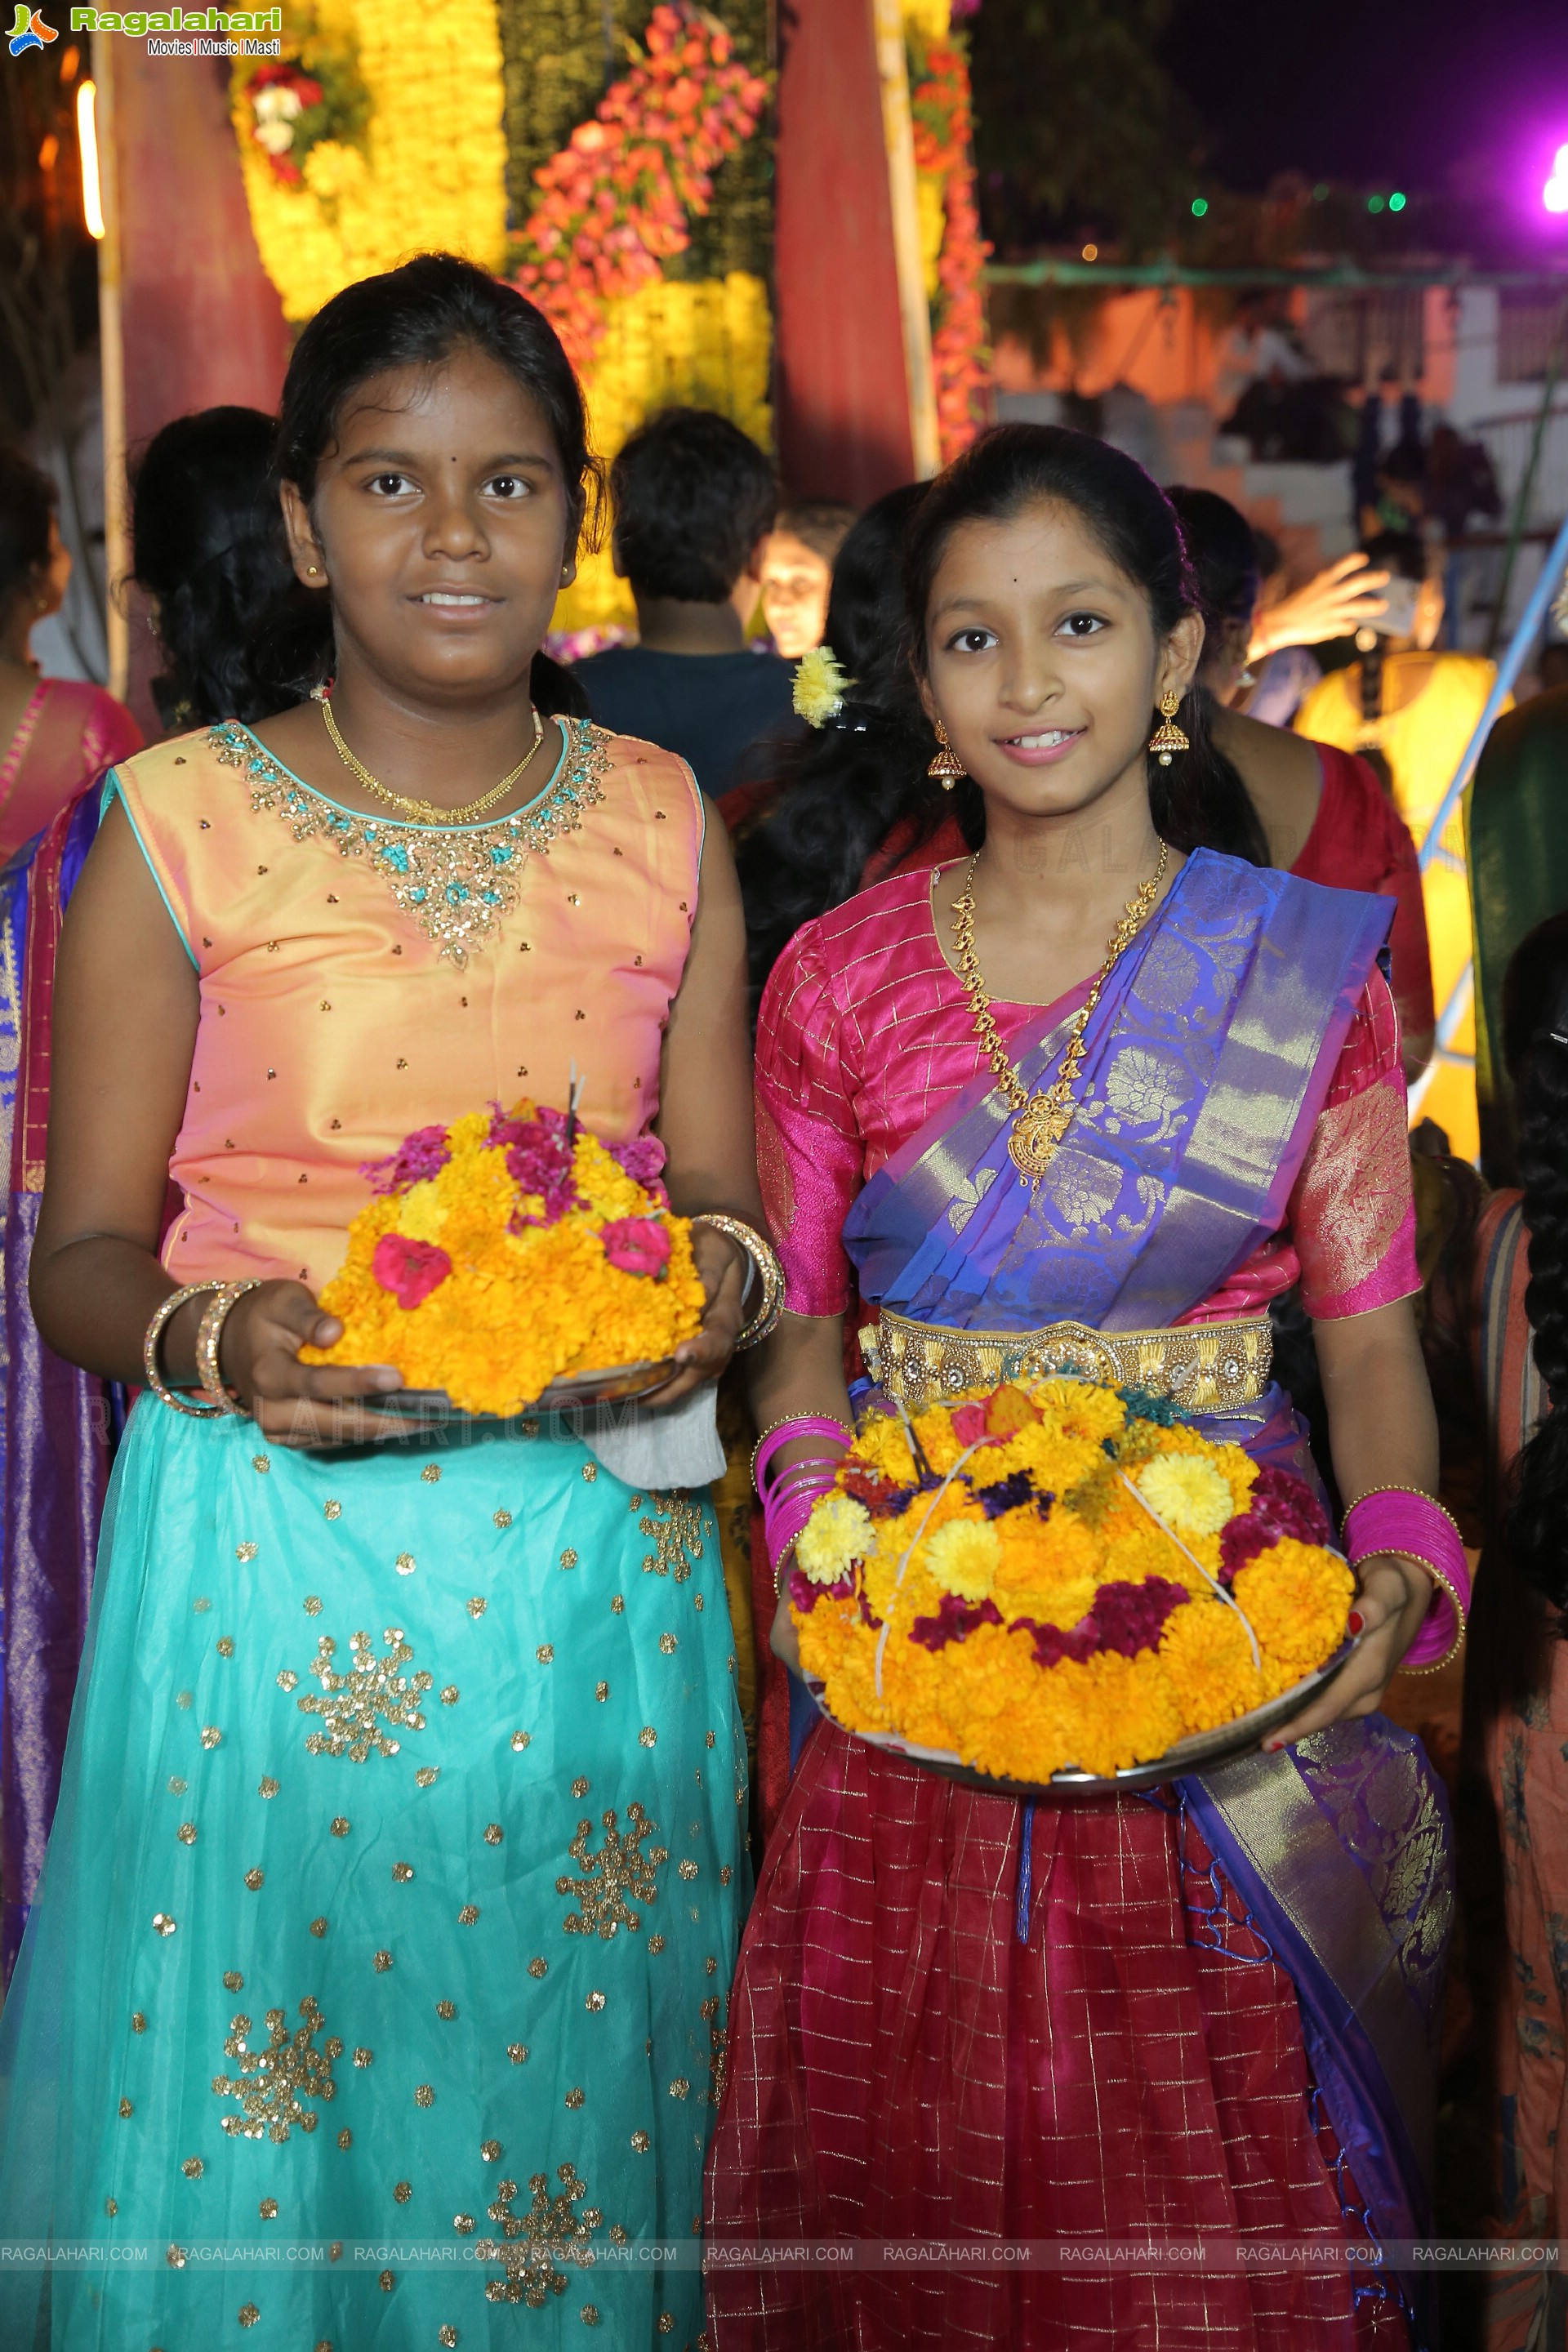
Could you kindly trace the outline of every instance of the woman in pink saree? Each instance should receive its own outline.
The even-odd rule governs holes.
[[[1005,427],[985,437],[928,494],[908,556],[910,621],[929,712],[984,797],[985,845],[973,859],[883,882],[800,931],[768,983],[759,1028],[759,1157],[790,1310],[758,1410],[765,1423],[849,1417],[836,1368],[854,1272],[875,1404],[1058,1368],[1153,1391],[1260,1463],[1258,1508],[1277,1528],[1327,1537],[1323,1500],[1291,1402],[1269,1379],[1269,1303],[1299,1280],[1314,1320],[1359,1584],[1356,1654],[1311,1706],[1258,1752],[1142,1796],[1034,1805],[957,1786],[816,1722],[762,1872],[731,2008],[730,2077],[708,2170],[710,2313],[714,2352],[1361,2352],[1434,2342],[1421,2284],[1380,2267],[1379,2245],[1421,2236],[1429,2218],[1435,2019],[1451,1905],[1447,1816],[1420,1747],[1374,1711],[1395,1664],[1449,1652],[1458,1616],[1411,1534],[1361,1544],[1356,1515],[1396,1488],[1412,1527],[1436,1478],[1436,1433],[1407,1299],[1417,1288],[1397,1024],[1385,972],[1388,900],[1326,889],[1203,847],[1205,744],[1185,695],[1202,640],[1174,516],[1142,471],[1112,449],[1051,428]],[[1243,2253],[1197,2265],[1017,2266],[1008,2248],[1053,2239],[1222,2241]],[[756,2267],[745,2249],[777,2240],[984,2243],[994,2261]],[[1022,1130],[1078,1032],[1083,1055],[1053,1147],[1031,1159]],[[1151,703],[1181,723],[1169,772],[1144,760]],[[1246,2256],[1286,2233],[1322,2257],[1296,2266]],[[1097,976],[1103,941],[1134,883],[1142,886]]]
[[[55,522],[53,485],[16,452],[0,451],[0,866],[49,823],[79,788],[113,761],[141,748],[142,734],[126,707],[101,688],[85,682],[40,678],[28,656],[29,635],[38,621],[59,608],[70,576],[70,560]]]

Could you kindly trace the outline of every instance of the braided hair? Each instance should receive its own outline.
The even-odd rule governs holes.
[[[1504,1060],[1516,1089],[1524,1222],[1529,1234],[1529,1281],[1524,1300],[1536,1364],[1546,1396],[1546,1414],[1520,1454],[1506,1525],[1510,1555],[1519,1573],[1562,1612],[1568,1612],[1568,911],[1542,922],[1521,941],[1508,967],[1503,995]]]

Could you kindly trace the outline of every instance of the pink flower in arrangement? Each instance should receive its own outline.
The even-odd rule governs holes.
[[[552,1224],[570,1210],[580,1205],[574,1177],[573,1152],[566,1115],[556,1108],[542,1108],[532,1120],[511,1119],[496,1106],[487,1140],[492,1147],[505,1149],[509,1173],[523,1193],[542,1198],[543,1217],[519,1219],[518,1223]]]
[[[651,1192],[661,1203],[668,1202],[668,1195],[660,1180],[667,1155],[663,1144],[656,1136],[646,1134],[621,1144],[613,1144],[607,1147],[610,1156],[631,1180]]]
[[[1233,1520],[1221,1531],[1221,1580],[1228,1584],[1239,1569],[1286,1537],[1314,1545],[1331,1543],[1332,1533],[1320,1502],[1305,1482],[1287,1471],[1268,1467],[1260,1472],[1250,1496],[1247,1513]]]
[[[986,1435],[986,1404],[983,1402],[967,1403],[956,1409],[952,1416],[953,1434],[963,1448],[980,1443]]]
[[[655,1219],[630,1217],[610,1222],[602,1228],[601,1236],[607,1262],[619,1269],[637,1276],[658,1276],[668,1262],[671,1244],[668,1227]]]
[[[452,1271],[451,1259],[440,1246],[391,1233],[379,1239],[373,1258],[373,1274],[381,1287],[394,1294],[404,1311],[412,1311],[444,1283]]]
[[[412,1132],[395,1153],[377,1162],[366,1163],[360,1171],[375,1194],[382,1195],[401,1192],[416,1182],[436,1177],[450,1158],[446,1128],[434,1124]]]

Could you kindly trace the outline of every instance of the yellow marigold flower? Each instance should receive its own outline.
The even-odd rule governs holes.
[[[1236,1611],[1216,1600],[1203,1600],[1177,1608],[1165,1625],[1158,1654],[1187,1734],[1217,1727],[1262,1704],[1266,1694],[1263,1679],[1253,1664],[1247,1632]]]
[[[1126,1425],[1127,1409],[1122,1400],[1111,1390],[1088,1381],[1058,1378],[1041,1383],[1029,1391],[1037,1409],[1050,1417],[1066,1436],[1087,1439],[1098,1446],[1105,1437],[1118,1435]]]
[[[1139,1470],[1134,1483],[1156,1513],[1176,1533],[1182,1535],[1217,1535],[1233,1515],[1234,1507],[1230,1485],[1211,1461],[1192,1455],[1162,1454],[1146,1462]]]
[[[1235,1597],[1252,1622],[1279,1690],[1288,1689],[1321,1665],[1342,1643],[1354,1585],[1349,1566],[1325,1549],[1286,1538],[1243,1567],[1235,1578]]]
[[[820,1497],[797,1541],[795,1557],[803,1573],[814,1583],[830,1585],[839,1580],[856,1559],[867,1558],[876,1548],[878,1531],[868,1509],[853,1498],[835,1490]]]
[[[922,1561],[931,1576],[947,1591],[973,1603],[988,1597],[1002,1558],[1002,1542],[994,1526],[986,1522],[954,1519],[923,1540]]]
[[[808,650],[796,665],[793,691],[794,711],[815,728],[820,729],[841,711],[845,697],[856,684],[843,670],[831,648],[825,645]]]

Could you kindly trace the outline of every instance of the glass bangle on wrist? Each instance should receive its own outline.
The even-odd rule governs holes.
[[[219,1358],[222,1335],[229,1313],[240,1297],[260,1286],[259,1276],[221,1284],[214,1288],[200,1322],[195,1345],[195,1359],[204,1397],[215,1401],[219,1413],[242,1414],[246,1411],[223,1380]]]
[[[690,1221],[695,1225],[709,1225],[736,1244],[743,1251],[762,1285],[762,1302],[738,1335],[734,1344],[736,1353],[757,1344],[773,1333],[783,1310],[784,1284],[781,1265],[770,1243],[752,1226],[723,1213],[698,1213]]]

